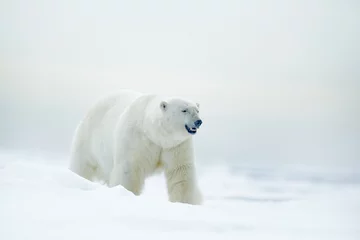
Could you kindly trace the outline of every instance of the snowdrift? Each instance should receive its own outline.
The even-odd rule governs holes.
[[[37,159],[33,157],[2,154],[0,158],[0,240],[20,239],[77,239],[142,239],[146,238],[157,239],[273,239],[327,239],[360,239],[360,188],[358,183],[338,183],[321,181],[314,183],[303,174],[303,178],[292,180],[280,177],[264,178],[257,175],[250,168],[234,173],[224,166],[204,169],[200,167],[200,185],[205,197],[205,205],[199,206],[168,202],[163,176],[156,176],[148,180],[144,194],[137,197],[121,187],[109,188],[98,183],[90,182],[70,172],[66,167],[66,160],[56,161],[49,159]]]

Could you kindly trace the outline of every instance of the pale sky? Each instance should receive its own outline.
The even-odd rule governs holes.
[[[161,1],[38,1],[13,0],[0,2],[0,106],[2,113],[0,121],[0,148],[36,148],[42,150],[67,152],[74,128],[90,104],[102,95],[120,88],[128,88],[139,91],[184,96],[200,103],[204,122],[203,127],[196,138],[198,156],[202,162],[213,160],[263,163],[332,165],[349,167],[360,166],[360,96],[360,5],[358,1]]]

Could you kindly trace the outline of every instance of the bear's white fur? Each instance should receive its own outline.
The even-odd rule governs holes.
[[[71,151],[70,170],[91,181],[103,181],[111,187],[121,185],[136,195],[140,195],[146,178],[159,171],[164,170],[168,191],[169,201],[193,204],[202,204],[202,197],[197,184],[194,160],[194,152],[192,138],[199,126],[199,104],[177,98],[164,99],[157,95],[143,94],[127,90],[123,90],[118,93],[102,99],[91,108],[76,129]]]

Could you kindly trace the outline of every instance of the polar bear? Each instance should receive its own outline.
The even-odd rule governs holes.
[[[202,196],[198,187],[196,174],[192,136],[196,134],[203,121],[199,118],[199,104],[179,98],[164,98],[155,94],[144,94],[128,90],[122,90],[117,93],[101,99],[91,108],[76,129],[71,149],[70,170],[91,181],[102,181],[110,187],[121,185],[136,195],[141,194],[146,178],[156,173],[163,171],[165,176],[169,201],[198,205],[202,203]]]

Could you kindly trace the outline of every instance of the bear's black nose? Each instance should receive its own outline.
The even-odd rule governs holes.
[[[195,127],[198,128],[201,126],[202,122],[202,120],[198,120],[194,122]]]

